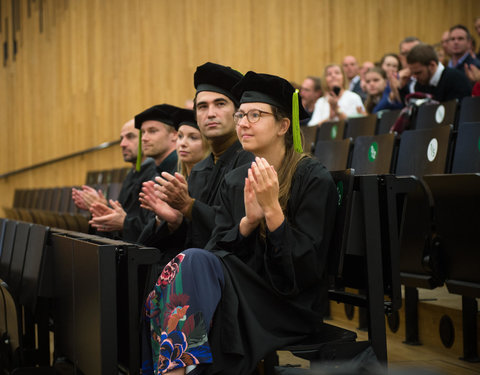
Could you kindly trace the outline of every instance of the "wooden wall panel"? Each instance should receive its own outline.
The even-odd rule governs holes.
[[[2,1],[0,42],[8,41],[9,57],[5,67],[0,66],[0,174],[91,147],[117,138],[121,125],[135,114],[152,105],[164,102],[182,106],[194,94],[192,76],[196,66],[210,60],[232,66],[242,72],[253,70],[280,75],[300,83],[307,74],[321,75],[324,66],[331,62],[340,62],[344,55],[353,54],[361,61],[378,59],[386,52],[397,52],[400,39],[413,34],[430,44],[439,41],[442,32],[454,23],[463,23],[473,31],[473,17],[480,14],[480,2],[476,0],[177,0],[38,0],[30,2],[30,17],[28,11],[28,0],[17,0],[20,23],[15,35],[18,45],[16,60],[12,61],[12,1]],[[112,151],[107,163],[96,156],[59,163],[52,174],[43,170],[10,177],[8,181],[0,179],[0,205],[9,205],[14,187],[40,187],[84,182],[86,169],[99,169],[100,165],[123,166],[120,154]]]

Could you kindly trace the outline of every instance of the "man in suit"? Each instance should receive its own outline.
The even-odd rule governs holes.
[[[480,69],[480,60],[474,57],[474,54],[472,48],[472,37],[467,27],[460,25],[456,25],[450,28],[449,39],[449,46],[448,46],[451,57],[448,67],[456,69],[464,73],[465,75],[465,66],[473,65]]]
[[[416,79],[415,92],[424,92],[432,95],[434,99],[441,102],[456,99],[460,100],[466,96],[470,96],[471,92],[471,85],[465,74],[455,69],[445,67],[440,63],[433,47],[426,44],[419,44],[412,48],[407,57],[408,66],[412,76]]]

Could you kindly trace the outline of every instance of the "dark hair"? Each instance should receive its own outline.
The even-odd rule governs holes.
[[[383,94],[383,92],[378,95],[374,96],[368,94],[364,105],[367,112],[368,113],[372,113],[373,110],[378,103],[381,98]],[[375,66],[367,70],[366,74],[365,72],[365,76],[369,73],[376,73],[380,75],[384,80],[387,80],[387,75],[385,71],[380,67]]]
[[[423,44],[418,44],[411,49],[407,56],[407,64],[419,63],[426,66],[432,61],[435,61],[438,65],[438,57],[434,49],[431,45]]]
[[[236,112],[238,110],[239,106],[231,99],[227,96],[223,94],[219,93],[218,94],[225,96],[226,99],[231,102],[234,106],[234,112]],[[195,97],[193,99],[193,109],[195,117],[196,120],[196,101],[198,93],[198,91],[195,95]]]
[[[395,58],[398,62],[398,70],[400,70],[402,69],[402,65],[400,59],[398,55],[394,53],[387,53],[383,55],[380,61],[379,66],[381,68],[384,62],[387,57],[391,57]]]
[[[314,83],[314,90],[316,91],[320,91],[322,89],[321,82],[321,78],[316,76],[308,76],[305,78],[312,80]]]
[[[414,36],[409,36],[405,38],[399,43],[399,47],[400,46],[405,43],[411,43],[416,41],[421,42],[420,39]]]
[[[466,26],[459,24],[452,26],[449,30],[449,32],[451,32],[456,29],[460,29],[466,32],[467,36],[467,40],[471,40],[472,38],[468,28]]]

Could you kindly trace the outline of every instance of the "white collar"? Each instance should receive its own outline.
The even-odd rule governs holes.
[[[429,84],[436,87],[438,84],[440,80],[442,74],[445,68],[443,64],[440,62],[439,61],[436,72],[434,74],[431,78]]]

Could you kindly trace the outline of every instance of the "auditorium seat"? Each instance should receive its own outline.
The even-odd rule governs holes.
[[[480,97],[464,97],[461,102],[458,119],[458,123],[459,125],[466,122],[480,122]]]
[[[374,114],[370,114],[366,116],[348,118],[346,125],[346,128],[344,136],[346,138],[351,138],[354,140],[359,136],[374,135],[376,130],[377,122],[377,116]]]
[[[407,130],[402,133],[400,143],[397,164],[395,174],[398,176],[412,175],[420,177],[426,174],[440,173],[444,173],[448,171],[450,144],[453,126],[446,125],[435,128],[418,130]]]
[[[401,109],[396,109],[398,110],[385,110],[380,113],[377,114],[379,118],[377,125],[376,134],[384,134],[389,133],[391,128],[397,119],[401,111]]]
[[[428,188],[422,178],[425,174],[442,174],[448,171],[452,125],[447,125],[429,129],[404,131],[401,137],[395,175],[384,176],[387,192],[386,198],[388,210],[388,226],[392,245],[399,258],[401,282],[405,287],[405,314],[406,342],[412,344],[418,344],[419,340],[418,331],[417,307],[418,301],[418,288],[432,289],[444,284],[445,272],[438,241],[433,230],[433,211],[434,203]]]
[[[0,278],[4,280],[8,279],[8,277],[10,270],[10,263],[12,258],[13,248],[14,248],[17,222],[13,220],[9,220],[5,226],[5,231],[2,249],[0,259]]]
[[[346,139],[338,140],[318,141],[315,146],[315,151],[314,155],[327,169],[331,171],[342,170],[346,169],[349,161],[349,157],[351,149],[352,141],[351,137]]]
[[[421,105],[418,109],[415,121],[413,128],[418,130],[441,126],[446,125],[451,125],[455,126],[456,122],[456,118],[458,105],[458,101],[455,99],[450,101],[444,102],[437,104],[429,104]]]
[[[326,361],[338,362],[349,360],[371,346],[380,362],[386,363],[387,359],[384,316],[385,312],[391,313],[399,309],[401,305],[400,285],[385,287],[385,280],[389,283],[398,279],[391,275],[393,267],[385,262],[382,252],[382,244],[377,234],[380,230],[379,192],[377,180],[377,176],[353,176],[353,170],[332,172],[339,196],[338,207],[334,233],[327,265],[327,272],[329,276],[329,300],[355,305],[367,309],[368,341],[356,341],[356,334],[336,327],[326,323],[319,333],[301,342],[280,349],[289,350],[295,355],[308,360],[312,363]],[[371,205],[371,210],[360,218],[365,224],[366,238],[365,252],[361,253],[353,253],[349,247],[351,224],[356,214],[354,202],[355,194],[361,201],[378,202]],[[274,356],[270,356],[265,359],[265,374],[273,374]]]
[[[475,173],[480,172],[480,120],[479,122],[461,123],[459,126],[456,139],[451,172],[454,173]]]
[[[340,140],[344,138],[345,121],[329,121],[323,123],[318,129],[317,138],[316,136],[317,142],[321,140]]]
[[[10,270],[7,277],[3,278],[3,279],[9,286],[14,295],[18,296],[19,291],[22,277],[23,273],[23,268],[27,251],[27,247],[30,231],[32,224],[24,222],[18,222],[17,225],[15,238],[13,250],[10,263]]]
[[[356,175],[369,174],[387,174],[392,172],[395,160],[395,156],[396,134],[384,134],[369,136],[360,136],[356,138],[352,157],[351,166],[355,171]]]
[[[317,136],[318,127],[316,126],[302,126],[301,129],[303,137],[303,144],[304,152],[313,154],[316,142]]]

